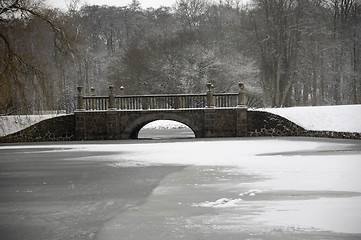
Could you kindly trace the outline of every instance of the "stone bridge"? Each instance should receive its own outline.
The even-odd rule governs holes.
[[[83,96],[82,92],[83,88],[78,86],[77,109],[74,113],[75,117],[75,132],[76,140],[107,140],[128,139],[137,138],[140,130],[147,124],[153,121],[160,120],[173,120],[187,125],[194,133],[196,138],[217,137],[242,137],[247,136],[247,109],[245,105],[245,96],[243,83],[239,83],[240,88],[238,93],[214,93],[214,88],[212,84],[207,84],[208,90],[205,94],[180,94],[148,95],[123,95],[124,88],[120,87],[121,95],[114,95],[114,86],[109,86],[109,96],[95,96],[93,87],[91,90],[92,96]]]

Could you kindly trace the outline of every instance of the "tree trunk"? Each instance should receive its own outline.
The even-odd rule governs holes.
[[[280,88],[281,72],[281,63],[282,59],[281,56],[279,56],[277,66],[277,75],[275,81],[275,103],[276,107],[281,107],[280,104]]]
[[[313,67],[312,82],[312,87],[311,98],[312,106],[317,106],[317,75],[315,63]]]

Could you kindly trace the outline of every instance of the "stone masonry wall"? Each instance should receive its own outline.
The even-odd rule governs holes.
[[[205,134],[204,137],[247,137],[247,112],[246,108],[221,109],[213,108],[208,109],[204,109],[204,113],[205,118],[204,123],[204,130]]]
[[[146,124],[155,120],[173,120],[181,122],[189,126],[198,138],[209,137],[229,137],[246,136],[247,132],[247,112],[246,108],[225,108],[221,109],[213,108],[204,108],[206,109],[178,110],[151,110],[129,111],[95,111],[91,112],[83,111],[79,111],[75,113],[76,119],[76,140],[114,140],[136,138],[140,129]]]
[[[6,143],[29,142],[66,141],[75,140],[75,119],[74,115],[66,115],[45,120],[38,123],[16,133],[5,136],[0,138],[0,143]]]

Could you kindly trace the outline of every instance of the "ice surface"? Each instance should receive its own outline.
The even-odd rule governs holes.
[[[234,169],[231,173],[227,170],[223,172],[223,180],[233,174],[249,174],[263,176],[263,180],[250,184],[246,182],[235,182],[227,186],[218,186],[225,188],[243,189],[248,188],[250,190],[238,192],[238,197],[232,197],[228,195],[216,199],[192,203],[193,207],[213,208],[220,211],[216,218],[212,220],[214,225],[223,226],[225,220],[230,221],[237,229],[237,211],[241,213],[250,201],[254,201],[258,204],[268,206],[254,217],[256,221],[276,226],[313,228],[323,230],[348,233],[361,233],[361,216],[359,212],[361,204],[361,197],[337,196],[338,192],[342,193],[347,192],[361,193],[361,176],[358,171],[361,167],[361,143],[356,140],[352,141],[344,140],[316,140],[309,138],[265,138],[263,139],[246,139],[215,141],[199,141],[156,144],[129,144],[123,146],[128,152],[120,156],[112,155],[110,159],[121,162],[121,159],[130,159],[137,162],[142,161],[151,162],[157,164],[182,164],[196,166],[205,166],[210,172],[218,166],[228,166]],[[282,200],[263,201],[259,202],[258,197],[266,193],[270,195],[284,192],[294,192],[296,196],[301,193],[301,197],[292,201]],[[109,151],[114,150],[117,146],[102,146],[103,150]],[[322,195],[327,192],[334,193],[335,196]]]
[[[209,187],[218,188],[220,193],[216,196],[210,195],[200,201],[192,201],[191,206],[195,208],[205,208],[217,211],[217,215],[207,216],[205,220],[199,217],[200,221],[212,220],[212,226],[228,228],[239,228],[243,220],[239,218],[246,209],[256,206],[263,210],[253,216],[253,223],[261,222],[276,226],[293,227],[297,226],[315,228],[323,230],[348,233],[361,233],[361,196],[361,142],[357,140],[327,139],[310,138],[240,138],[216,140],[185,140],[173,142],[156,142],[126,141],[112,142],[108,144],[87,143],[58,145],[54,144],[30,145],[1,145],[0,150],[9,149],[25,151],[77,151],[102,152],[102,156],[90,155],[76,160],[93,161],[102,161],[108,166],[117,168],[128,167],[143,167],[168,164],[189,166],[195,170],[190,176],[185,171],[178,180],[170,179],[171,184],[191,177],[196,178],[201,173],[214,174],[219,175],[210,182],[206,179],[202,183],[190,182],[194,185],[185,185],[186,188],[193,188],[198,192],[207,183]],[[159,185],[159,189],[155,189],[153,196],[157,203],[157,193],[167,190],[163,195],[170,195],[168,201],[173,200],[170,186]],[[252,181],[242,181],[248,176],[260,176]],[[290,196],[296,198],[291,201]],[[283,195],[288,197],[282,200]]]

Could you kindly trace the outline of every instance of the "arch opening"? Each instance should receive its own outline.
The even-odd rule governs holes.
[[[169,139],[190,138],[195,138],[196,136],[194,132],[190,127],[185,124],[178,121],[170,120],[156,120],[146,123],[140,128],[136,138],[141,139]]]

